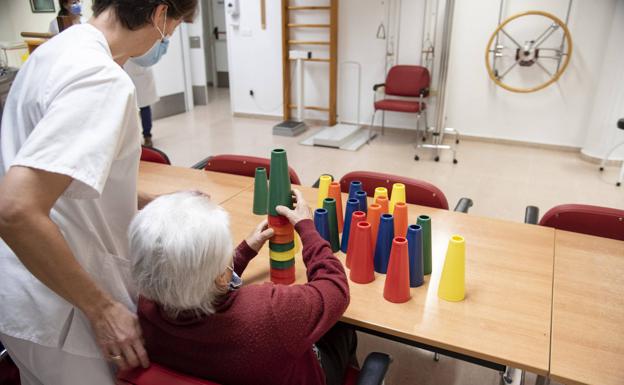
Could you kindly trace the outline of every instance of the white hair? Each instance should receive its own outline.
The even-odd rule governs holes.
[[[192,310],[202,314],[214,314],[214,303],[216,298],[225,292],[214,281],[224,272],[231,260],[233,252],[232,240],[229,228],[229,216],[225,210],[209,200],[207,196],[197,192],[179,192],[158,197],[146,206],[134,217],[128,232],[130,242],[131,268],[132,277],[137,285],[139,294],[162,305],[168,315],[175,317],[182,311]]]

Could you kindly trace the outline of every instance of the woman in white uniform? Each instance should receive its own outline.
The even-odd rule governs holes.
[[[72,23],[75,24],[81,24],[87,21],[82,15],[82,5],[80,0],[59,0],[59,8],[58,17],[62,16],[71,17]],[[54,18],[49,25],[49,33],[55,35],[59,33],[60,29],[56,18]]]
[[[126,230],[138,206],[136,185],[140,152],[139,119],[134,85],[121,67],[130,58],[157,60],[166,51],[167,39],[181,22],[193,20],[198,0],[93,0],[94,17],[87,23],[74,26],[38,48],[19,71],[8,97],[0,131],[0,238],[0,340],[18,366],[23,385],[115,384],[112,364],[122,369],[149,364],[135,313],[135,292],[129,280]]]

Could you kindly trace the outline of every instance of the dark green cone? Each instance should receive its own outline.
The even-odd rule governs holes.
[[[432,241],[431,222],[431,218],[426,215],[420,215],[417,220],[417,224],[421,226],[422,230],[422,240],[423,262],[423,269],[424,275],[428,275],[432,273]]]
[[[279,215],[276,211],[276,206],[281,205],[293,208],[290,179],[288,169],[288,165],[286,151],[282,149],[274,149],[271,154],[269,182],[269,195],[268,206],[269,215],[275,216]]]
[[[293,259],[286,261],[276,261],[272,259],[270,260],[270,264],[271,268],[275,269],[284,270],[294,266],[295,262],[295,261],[294,257]]]
[[[268,183],[266,169],[263,167],[257,167],[255,171],[254,192],[253,209],[253,213],[257,215],[266,215],[268,212]]]
[[[327,210],[328,214],[329,229],[330,237],[330,242],[332,250],[335,254],[340,248],[338,230],[336,208],[336,202],[334,198],[325,198],[323,201],[323,208]]]
[[[269,242],[269,246],[270,250],[277,252],[283,252],[291,250],[295,247],[295,245],[294,241],[284,244],[280,244]]]

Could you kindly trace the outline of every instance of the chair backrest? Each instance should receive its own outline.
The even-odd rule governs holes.
[[[233,174],[252,177],[255,177],[255,169],[258,167],[265,167],[267,171],[267,175],[270,175],[270,159],[250,156],[226,154],[216,155],[209,158],[204,168],[205,170]],[[289,166],[289,173],[291,184],[301,185],[300,179],[294,170]]]
[[[390,95],[412,97],[417,97],[426,89],[430,87],[430,75],[428,69],[424,67],[412,65],[398,65],[391,68],[386,78],[385,87],[385,94]]]
[[[624,241],[624,210],[620,210],[611,208],[597,206],[574,204],[566,204],[553,207],[547,212],[543,216],[539,223],[541,225],[558,229]]]
[[[148,369],[139,368],[128,371],[118,373],[117,377],[119,384],[130,385],[219,385],[219,384],[206,380],[199,379],[176,372],[154,363],[151,363]]]
[[[340,181],[341,189],[342,192],[348,192],[351,181],[358,180],[362,182],[363,188],[366,192],[368,196],[373,196],[376,187],[386,187],[389,195],[391,193],[393,183],[403,183],[406,187],[406,199],[407,203],[449,210],[448,202],[445,196],[441,190],[435,186],[427,182],[405,177],[382,173],[363,171],[353,171],[343,176]]]
[[[171,165],[171,163],[168,157],[165,153],[160,150],[153,148],[142,146],[142,150],[140,160],[145,161],[164,164]]]

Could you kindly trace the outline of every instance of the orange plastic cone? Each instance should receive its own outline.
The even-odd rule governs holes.
[[[340,182],[331,182],[329,186],[328,193],[328,197],[335,199],[336,203],[336,211],[338,230],[339,233],[342,233],[343,229],[343,218],[344,218],[343,214],[342,201],[340,187]]]
[[[347,268],[351,268],[351,262],[352,248],[355,243],[353,239],[357,225],[358,223],[366,220],[366,214],[362,211],[355,211],[352,215],[350,230],[346,256],[346,264]]]
[[[384,298],[390,302],[399,303],[407,302],[411,297],[410,292],[409,271],[408,244],[406,238],[402,237],[394,237],[384,288]]]
[[[395,237],[405,237],[407,233],[408,221],[408,208],[406,203],[402,202],[396,202],[394,208],[394,233]]]
[[[357,224],[354,235],[353,241],[354,243],[351,249],[352,254],[351,261],[351,267],[349,275],[350,279],[354,282],[362,284],[370,283],[375,279],[374,270],[373,254],[371,246],[371,224],[365,221],[362,221]]]
[[[367,220],[371,225],[372,250],[375,250],[380,219],[382,212],[382,207],[377,203],[372,203],[368,209]]]
[[[382,209],[382,214],[385,213],[389,213],[389,202],[387,197],[383,196],[380,196],[376,198],[375,203],[377,203],[381,205]]]

